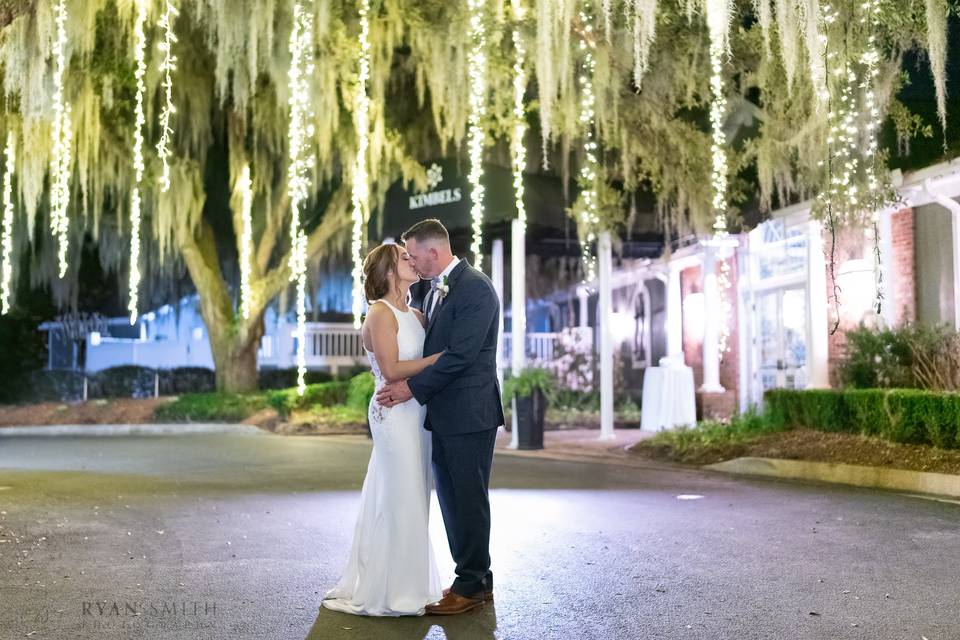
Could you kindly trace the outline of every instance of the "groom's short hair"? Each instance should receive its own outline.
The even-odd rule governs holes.
[[[402,234],[402,239],[406,241],[412,238],[419,243],[431,239],[442,240],[449,245],[449,235],[447,230],[439,220],[434,218],[419,221]]]

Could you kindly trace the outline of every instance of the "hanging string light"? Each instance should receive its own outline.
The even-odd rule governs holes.
[[[173,87],[172,74],[176,67],[176,58],[173,54],[173,44],[178,41],[174,34],[174,22],[179,13],[172,0],[166,0],[163,13],[159,22],[159,26],[163,33],[163,38],[158,45],[163,57],[160,66],[160,71],[163,75],[162,87],[163,91],[163,101],[159,118],[160,138],[156,148],[162,165],[161,184],[161,192],[166,193],[170,187],[170,174],[169,159],[171,155],[170,142],[173,132],[171,124],[172,116],[176,111],[173,101],[172,91]]]
[[[482,228],[484,213],[484,188],[481,183],[484,140],[484,133],[481,127],[481,123],[486,111],[487,82],[486,75],[486,31],[484,18],[485,0],[468,0],[469,20],[469,33],[471,45],[468,61],[470,81],[468,131],[468,145],[470,164],[468,179],[471,186],[471,211],[473,234],[471,248],[477,269],[482,269]]]
[[[131,197],[130,220],[130,263],[128,308],[131,326],[136,323],[138,311],[138,294],[141,277],[139,267],[141,215],[141,195],[140,188],[145,168],[143,154],[144,137],[143,132],[145,124],[144,103],[146,63],[145,59],[146,39],[144,28],[147,16],[146,0],[137,0],[134,28],[136,99],[133,157],[134,181]]]
[[[581,229],[581,254],[585,269],[584,284],[592,283],[596,278],[596,257],[590,250],[596,238],[596,226],[598,222],[596,184],[598,164],[595,124],[595,108],[596,100],[593,88],[593,80],[596,64],[593,52],[594,43],[593,34],[594,28],[592,15],[584,3],[580,8],[579,17],[585,35],[580,40],[579,47],[583,57],[583,63],[579,81],[581,92],[579,121],[583,129],[584,149],[584,159],[580,167],[581,206],[578,219],[578,225]]]
[[[3,185],[3,210],[2,241],[0,245],[2,249],[2,263],[0,263],[0,316],[9,313],[11,296],[14,210],[12,191],[12,185],[15,169],[15,136],[11,130],[8,134],[5,152],[5,161]]]
[[[360,48],[359,73],[355,99],[355,118],[357,133],[357,152],[353,174],[352,194],[353,220],[352,248],[353,266],[353,298],[352,309],[355,328],[360,328],[364,297],[362,280],[363,248],[363,240],[369,200],[369,183],[367,161],[369,142],[369,97],[367,91],[370,69],[369,15],[370,5],[369,0],[359,0],[360,27],[359,42]]]
[[[68,268],[67,260],[69,221],[68,207],[70,198],[69,186],[72,137],[70,106],[65,103],[63,82],[66,65],[66,24],[68,16],[65,0],[60,0],[55,7],[56,38],[54,48],[55,65],[53,78],[54,84],[54,94],[53,99],[54,117],[52,129],[53,150],[51,164],[51,200],[50,213],[51,231],[57,242],[58,251],[59,277],[63,278]]]
[[[710,39],[711,78],[710,76],[711,102],[710,114],[712,137],[712,180],[713,194],[712,205],[714,216],[713,228],[715,235],[723,236],[727,234],[727,177],[728,169],[726,147],[727,141],[723,127],[726,114],[727,103],[723,78],[723,61],[729,50],[729,30],[732,11],[731,0],[706,0],[706,14]]]
[[[240,275],[241,311],[242,317],[247,320],[250,316],[251,302],[251,294],[250,285],[252,269],[252,250],[253,244],[252,221],[253,190],[249,164],[244,164],[238,184],[241,197],[241,212],[242,226],[240,242]]]
[[[880,315],[884,293],[884,270],[881,257],[879,230],[879,215],[884,205],[877,165],[878,133],[882,122],[879,108],[877,103],[875,86],[878,78],[880,57],[875,38],[880,25],[880,9],[879,0],[864,0],[862,7],[865,11],[860,22],[869,30],[866,47],[861,59],[864,70],[864,75],[861,85],[866,113],[865,134],[867,138],[866,149],[864,153],[864,164],[868,172],[867,183],[867,199],[870,204],[874,244],[875,300],[874,307],[876,314]]]
[[[720,309],[721,315],[718,334],[718,353],[722,361],[724,354],[728,352],[730,348],[729,344],[730,340],[732,319],[732,302],[728,293],[732,287],[730,275],[730,260],[720,256],[719,274],[717,280],[717,285],[720,301]]]
[[[291,237],[290,278],[296,285],[297,326],[295,336],[297,340],[298,393],[301,397],[305,391],[306,353],[306,283],[307,239],[302,227],[301,208],[307,200],[310,188],[309,173],[311,166],[309,141],[314,135],[310,103],[308,79],[313,74],[314,66],[311,55],[313,40],[313,4],[311,0],[305,0],[294,3],[294,18],[290,41],[291,64],[289,72],[290,92],[289,152],[288,187],[291,203],[291,215],[290,230]]]
[[[711,123],[712,185],[713,192],[712,205],[714,216],[713,230],[714,236],[712,241],[716,249],[709,249],[719,251],[725,246],[728,235],[727,215],[728,167],[726,134],[723,127],[727,109],[723,71],[724,60],[729,53],[729,32],[733,9],[731,0],[706,0],[706,16],[710,40],[710,51],[711,73],[710,79],[711,97],[710,119]],[[719,257],[719,274],[717,278],[717,295],[720,308],[720,320],[717,334],[718,352],[721,358],[729,348],[732,315],[730,269],[728,262],[721,253]]]
[[[515,24],[512,34],[512,38],[515,51],[513,88],[514,86],[514,126],[512,143],[513,159],[513,182],[517,211],[521,225],[525,230],[526,224],[526,212],[524,202],[524,195],[523,174],[526,164],[526,151],[524,143],[524,138],[527,127],[526,123],[524,99],[527,85],[527,77],[524,69],[526,52],[523,45],[519,28],[519,24],[523,17],[523,9],[519,0],[511,0],[511,6]]]

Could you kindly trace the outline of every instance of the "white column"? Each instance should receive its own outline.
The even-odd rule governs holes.
[[[525,366],[525,335],[526,323],[525,310],[526,298],[525,275],[525,229],[523,223],[518,219],[513,219],[511,226],[511,313],[512,317],[511,336],[511,370],[514,375],[519,374]],[[514,401],[512,408],[512,427],[510,448],[516,449],[519,443],[516,405]]]
[[[930,179],[926,179],[923,185],[923,190],[939,204],[951,212],[952,222],[953,289],[954,295],[954,328],[960,330],[960,203],[935,190]]]
[[[577,289],[579,311],[578,326],[582,328],[586,328],[589,327],[589,317],[588,313],[589,305],[589,293],[586,287],[580,285]]]
[[[605,440],[614,438],[613,339],[610,323],[612,311],[612,253],[610,231],[602,231],[599,236],[597,248],[598,252],[599,282],[598,324],[600,335],[600,378],[601,400],[601,432],[600,439]]]
[[[897,305],[895,297],[895,285],[897,274],[894,274],[892,254],[893,245],[892,240],[892,216],[895,212],[888,208],[881,212],[877,227],[879,236],[878,241],[880,252],[880,274],[883,280],[876,282],[883,294],[881,313],[884,323],[888,328],[896,324],[896,313]]]
[[[498,321],[498,346],[496,354],[497,361],[497,374],[501,389],[503,382],[503,361],[504,339],[504,303],[504,259],[503,238],[495,238],[492,243],[491,270],[492,281],[500,304],[500,309]]]
[[[809,335],[810,339],[808,365],[808,388],[826,388],[830,387],[828,362],[829,358],[828,313],[828,303],[826,269],[821,223],[812,219],[808,224],[808,254],[807,258],[808,270],[808,292],[807,290]]]
[[[677,358],[679,363],[683,358],[682,331],[682,312],[680,268],[672,261],[669,265],[669,273],[667,281],[667,311],[666,315],[667,349],[667,357]]]
[[[700,390],[710,393],[722,393],[725,389],[720,385],[719,374],[719,324],[722,320],[722,315],[718,282],[716,271],[717,253],[717,247],[710,244],[703,244],[704,258],[702,276],[702,283],[704,295],[703,332],[703,383]]]

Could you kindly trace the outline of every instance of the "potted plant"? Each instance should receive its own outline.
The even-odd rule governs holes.
[[[505,380],[503,394],[506,402],[515,401],[514,408],[516,412],[518,432],[518,448],[527,450],[543,448],[544,423],[547,406],[554,399],[557,389],[556,380],[551,372],[543,368],[528,368]]]

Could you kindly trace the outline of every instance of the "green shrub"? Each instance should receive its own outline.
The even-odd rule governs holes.
[[[960,394],[952,392],[939,392],[916,389],[784,390],[770,390],[764,395],[768,418],[779,420],[788,428],[802,427],[826,431],[841,431],[881,437],[894,442],[931,445],[943,448],[960,448]]]
[[[354,376],[350,379],[346,399],[346,405],[349,407],[366,411],[374,394],[375,388],[375,381],[373,376],[369,371],[365,371]]]
[[[152,368],[133,365],[122,365],[101,370],[89,377],[88,398],[109,398],[126,397],[138,398],[153,397],[155,393],[155,385],[158,372]]]
[[[298,369],[294,368],[263,368],[258,371],[258,387],[263,390],[281,390],[297,386]],[[309,385],[333,381],[334,375],[328,371],[312,370],[307,370],[305,374],[305,384]]]
[[[333,381],[307,385],[303,395],[299,395],[296,387],[292,388],[267,392],[267,401],[269,405],[276,409],[282,417],[288,417],[293,411],[315,406],[329,406],[342,404],[346,401],[349,384],[347,381]]]
[[[215,372],[211,369],[204,367],[179,367],[172,369],[163,369],[158,371],[160,392],[161,395],[177,395],[191,393],[206,393],[215,391]]]
[[[13,384],[18,388],[10,391],[10,396],[15,397],[18,402],[68,402],[82,399],[84,374],[78,371],[66,370],[37,370],[24,375],[22,384]]]
[[[247,394],[216,393],[187,394],[179,397],[171,402],[158,406],[154,413],[155,419],[160,421],[181,422],[239,422],[267,407],[266,399],[263,393]]]
[[[503,402],[509,404],[515,396],[522,397],[532,395],[535,389],[539,389],[544,395],[551,406],[555,403],[557,391],[557,382],[553,373],[544,368],[532,367],[523,370],[517,375],[512,375],[505,380],[502,392]]]
[[[752,409],[746,413],[732,417],[729,422],[705,421],[691,427],[684,427],[659,432],[650,439],[641,441],[637,446],[643,448],[666,449],[671,459],[683,461],[706,449],[732,445],[765,435],[788,429],[783,423],[766,414],[761,414]]]

